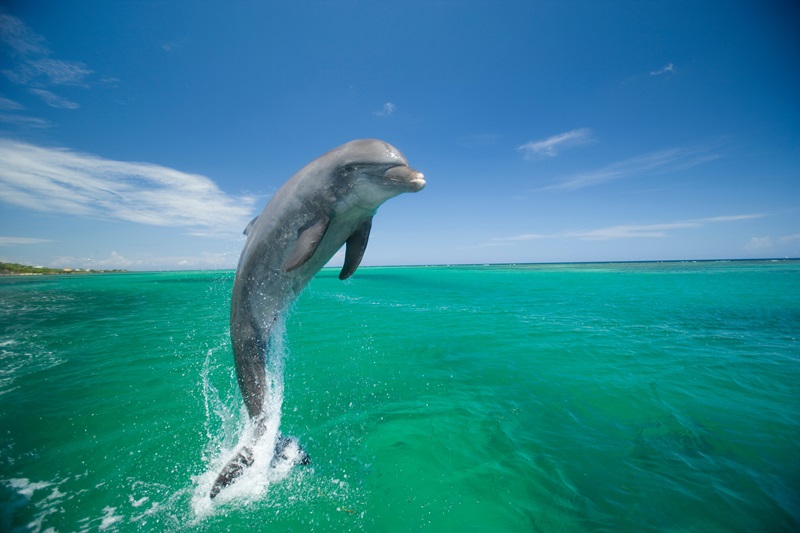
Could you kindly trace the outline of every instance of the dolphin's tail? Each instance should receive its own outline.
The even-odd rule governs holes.
[[[223,469],[217,478],[210,492],[210,498],[214,499],[222,489],[234,483],[254,461],[254,454],[252,446],[244,446]],[[276,442],[273,456],[270,462],[270,467],[275,468],[280,460],[291,461],[295,464],[310,465],[310,458],[308,454],[299,444],[296,438],[278,435]],[[293,447],[296,448],[296,454],[291,453]]]
[[[210,498],[214,499],[222,489],[233,483],[237,478],[241,476],[246,468],[252,465],[254,461],[253,454],[253,449],[248,446],[244,446],[235,456],[223,469],[217,478],[210,492]]]

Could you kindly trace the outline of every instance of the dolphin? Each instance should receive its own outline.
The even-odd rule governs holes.
[[[357,270],[366,249],[374,215],[381,204],[402,193],[420,191],[426,184],[423,174],[411,168],[401,152],[386,142],[374,139],[361,139],[346,143],[317,158],[293,175],[272,197],[261,214],[252,220],[243,233],[248,236],[236,270],[231,303],[230,326],[237,379],[248,413],[255,427],[255,441],[264,433],[268,416],[265,412],[267,354],[276,323],[313,277],[342,246],[346,245],[345,260],[338,278],[345,280]],[[211,499],[236,480],[254,460],[252,446],[244,446],[220,473],[211,491]],[[273,458],[273,465],[292,443],[293,439],[278,435]],[[301,450],[299,462],[308,463],[308,456]]]

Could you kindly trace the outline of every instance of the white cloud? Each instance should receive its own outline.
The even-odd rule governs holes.
[[[107,257],[102,259],[96,258],[89,258],[70,256],[61,256],[57,257],[51,261],[50,266],[57,268],[62,268],[66,267],[71,268],[96,269],[127,269],[133,267],[147,267],[146,262],[140,259],[134,260],[128,258],[113,250]]]
[[[381,110],[374,112],[375,116],[388,116],[392,114],[396,110],[396,106],[391,102],[386,102],[383,106]]]
[[[800,240],[800,233],[797,234],[789,235],[781,237],[780,240],[784,242],[788,242],[798,240]]]
[[[44,55],[50,52],[44,45],[44,39],[40,36],[28,28],[22,21],[15,17],[3,14],[0,14],[0,39],[14,52],[18,55],[26,56],[29,55]]]
[[[609,240],[631,238],[659,238],[666,237],[669,231],[673,230],[699,228],[709,223],[727,222],[760,218],[765,215],[759,214],[744,214],[738,215],[714,217],[647,225],[621,225],[589,230],[568,231],[559,233],[545,234],[523,234],[511,237],[499,238],[494,238],[493,241],[523,241],[549,239]]]
[[[666,65],[660,69],[656,71],[651,71],[650,74],[654,76],[657,76],[669,73],[674,73],[675,69],[674,65],[671,62]]]
[[[754,237],[749,240],[747,244],[745,244],[744,249],[749,252],[760,252],[772,249],[773,245],[772,241],[769,237],[763,236],[765,237]]]
[[[40,58],[38,59],[26,59],[19,63],[15,69],[4,70],[3,72],[10,81],[22,85],[35,87],[41,86],[65,85],[86,87],[85,78],[94,73],[83,62],[59,60],[48,58]]]
[[[239,253],[227,253],[203,252],[199,255],[183,256],[160,256],[131,254],[127,253],[123,254],[117,251],[111,251],[107,256],[90,258],[71,256],[59,256],[49,263],[52,267],[61,268],[65,267],[103,270],[116,269],[145,270],[152,270],[173,269],[177,267],[184,269],[228,269],[235,268]]]
[[[550,239],[606,240],[627,238],[658,237],[665,237],[668,230],[694,228],[702,225],[696,222],[676,222],[675,223],[644,225],[620,225],[590,230],[569,231],[560,233],[546,234],[524,234],[512,237],[494,239],[500,241],[520,241]]]
[[[565,178],[559,183],[536,189],[532,192],[552,190],[575,190],[596,185],[615,180],[653,174],[681,171],[712,160],[719,159],[719,155],[712,152],[707,147],[683,147],[653,152],[608,165],[597,170],[570,175]]]
[[[37,117],[33,117],[22,115],[6,113],[0,112],[0,123],[10,124],[19,126],[40,128],[51,127],[52,124],[48,121]]]
[[[152,164],[114,161],[65,149],[42,147],[15,141],[0,139],[0,201],[44,212],[54,212],[84,217],[114,219],[159,226],[184,227],[203,230],[207,234],[239,234],[252,216],[256,199],[250,196],[234,197],[224,193],[207,177]]]
[[[125,268],[137,265],[141,265],[143,261],[135,261],[127,258],[115,251],[112,251],[107,259],[95,260],[93,262],[93,266],[105,268]]]
[[[699,222],[724,222],[746,220],[761,218],[765,216],[762,214],[744,214],[742,215],[738,215],[722,216],[700,219],[696,220]]]
[[[0,246],[22,245],[35,244],[47,243],[53,241],[46,239],[34,238],[20,237],[16,237],[0,236]]]
[[[165,42],[161,45],[161,49],[165,52],[169,53],[179,51],[183,49],[187,45],[188,41],[182,38],[171,40],[172,41]]]
[[[51,52],[45,44],[44,38],[31,30],[18,18],[7,15],[0,15],[0,40],[6,44],[12,55],[11,67],[2,71],[3,75],[12,82],[29,88],[32,93],[41,97],[50,106],[75,110],[78,105],[54,94],[48,89],[58,86],[71,86],[88,87],[86,80],[93,72],[86,64],[78,61],[51,58]]]
[[[76,109],[80,107],[79,104],[58,96],[51,92],[43,89],[38,89],[30,88],[30,92],[39,96],[51,107],[65,109]]]
[[[514,244],[511,242],[486,242],[488,243],[483,243],[467,248],[486,248],[491,247],[510,246]],[[521,236],[518,238],[509,238],[505,241],[520,240],[532,240],[530,239],[524,239],[525,236]]]
[[[0,96],[0,110],[9,111],[14,111],[23,110],[24,106],[14,101],[4,97]]]
[[[557,155],[560,150],[572,146],[586,143],[591,141],[591,130],[588,128],[580,128],[556,135],[540,141],[530,141],[518,147],[518,150],[522,152],[526,158],[532,158],[553,157]]]
[[[586,240],[605,240],[625,238],[666,237],[668,230],[696,228],[701,226],[700,222],[687,221],[661,224],[641,225],[621,225],[575,233],[571,236]]]

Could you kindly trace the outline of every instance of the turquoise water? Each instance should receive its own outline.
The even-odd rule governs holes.
[[[323,270],[300,297],[285,325],[281,430],[298,438],[313,462],[279,474],[254,473],[210,502],[206,491],[222,463],[236,447],[246,422],[234,377],[227,323],[233,272],[190,272],[0,278],[0,531],[564,531],[791,531],[800,529],[800,261],[399,268],[362,268],[347,283],[338,281],[335,270]]]

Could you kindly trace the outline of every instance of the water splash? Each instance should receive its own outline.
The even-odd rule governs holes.
[[[208,440],[203,456],[207,470],[193,480],[196,486],[190,503],[196,518],[201,519],[214,513],[216,509],[234,502],[248,504],[263,498],[270,486],[286,478],[294,465],[300,462],[303,453],[295,439],[290,439],[280,455],[275,454],[276,445],[282,437],[279,430],[284,396],[284,360],[288,351],[285,342],[285,320],[279,319],[273,326],[270,339],[265,371],[266,392],[264,410],[266,424],[260,427],[250,419],[239,394],[235,392],[223,397],[215,384],[219,370],[225,372],[222,365],[215,362],[215,350],[208,350],[201,373],[206,415],[205,427]],[[220,472],[244,447],[251,447],[253,462],[234,483],[222,490],[213,501],[210,497],[210,492]],[[235,373],[231,366],[227,366],[227,390],[237,391]]]

